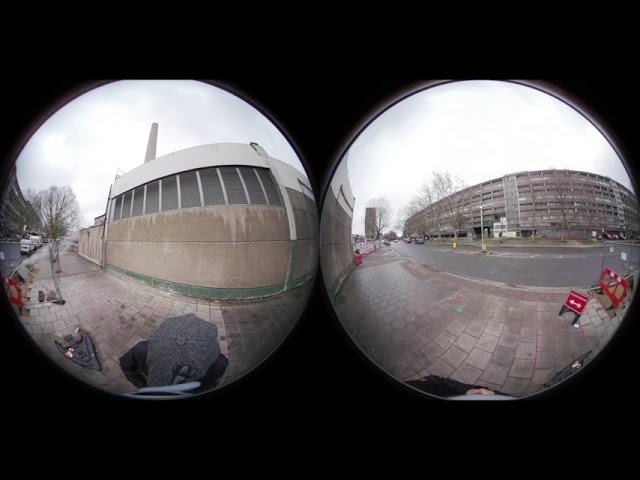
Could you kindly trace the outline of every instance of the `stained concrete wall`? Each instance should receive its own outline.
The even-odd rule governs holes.
[[[107,263],[133,273],[171,282],[210,288],[235,288],[252,289],[285,284],[291,246],[286,212],[283,207],[237,205],[195,208],[158,213],[110,222],[106,251]]]
[[[228,298],[272,294],[297,286],[310,279],[317,272],[319,223],[315,199],[309,187],[306,175],[292,166],[271,157],[258,144],[218,144],[193,147],[156,158],[117,178],[111,191],[107,218],[112,218],[113,199],[131,189],[167,175],[207,167],[229,165],[269,168],[283,202],[282,206],[228,204],[213,206],[186,208],[142,215],[107,222],[105,264],[113,271],[127,273],[139,280],[166,288],[180,289],[188,294]],[[234,292],[219,292],[220,289],[234,289]]]
[[[351,242],[352,219],[355,200],[352,196],[347,167],[347,160],[345,156],[336,172],[326,195],[322,211],[320,241],[320,251],[321,265],[326,288],[332,298],[334,298],[341,285],[353,266],[353,252]]]
[[[102,225],[96,226],[85,229],[79,232],[78,243],[78,253],[82,256],[102,266],[103,250],[103,227]]]
[[[291,202],[295,223],[297,235],[295,262],[293,273],[293,279],[296,280],[306,277],[316,272],[318,263],[319,221],[315,201],[308,196],[300,192],[287,188],[287,193]]]

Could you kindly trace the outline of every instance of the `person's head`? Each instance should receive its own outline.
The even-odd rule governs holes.
[[[472,388],[474,389],[470,389],[464,394],[467,395],[494,395],[495,393],[496,392],[489,389],[483,388]]]
[[[193,314],[188,314],[184,316],[166,319],[153,333],[150,338],[147,359],[149,374],[148,383],[149,387],[171,385],[200,380],[216,360],[220,352],[217,327],[213,324],[205,321]]]

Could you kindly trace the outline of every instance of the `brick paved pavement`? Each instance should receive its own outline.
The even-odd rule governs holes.
[[[570,289],[526,289],[495,285],[441,272],[399,255],[390,248],[385,247],[365,257],[362,265],[356,267],[344,283],[335,300],[335,308],[346,330],[371,359],[388,372],[404,381],[419,378],[431,374],[452,378],[468,384],[478,384],[516,396],[527,395],[539,391],[550,378],[584,352],[593,350],[592,359],[613,334],[619,324],[618,317],[605,310],[597,298],[591,300],[580,320],[581,328],[572,328],[573,314],[557,315]]]
[[[311,290],[311,282],[284,294],[259,300],[229,301],[213,301],[188,297],[146,286],[129,278],[102,271],[89,261],[68,250],[61,253],[62,275],[59,283],[62,296],[66,302],[63,306],[45,302],[38,309],[33,306],[19,317],[25,329],[48,356],[67,372],[93,386],[112,393],[123,393],[135,391],[135,387],[126,380],[119,366],[118,359],[139,341],[147,340],[153,331],[167,318],[192,312],[207,321],[214,323],[218,328],[221,352],[229,357],[229,366],[219,386],[229,383],[248,372],[269,355],[284,339],[293,327],[303,310]],[[103,368],[100,372],[84,369],[64,357],[55,347],[54,340],[61,341],[64,335],[72,334],[77,326],[88,332],[93,341]],[[28,282],[30,303],[38,302],[38,290],[54,290],[48,263],[48,252],[43,248],[43,253],[37,260],[32,280]]]

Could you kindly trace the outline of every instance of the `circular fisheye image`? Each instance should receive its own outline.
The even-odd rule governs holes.
[[[0,213],[0,271],[5,292],[22,326],[44,353],[69,374],[104,392],[139,398],[176,398],[208,392],[241,378],[268,357],[288,336],[305,307],[318,265],[318,220],[314,192],[300,160],[281,132],[253,106],[221,88],[195,81],[121,81],[102,85],[73,99],[43,122],[24,146],[3,185]]]
[[[616,150],[592,122],[563,100],[536,86],[507,81],[463,81],[435,83],[402,99],[379,115],[357,136],[339,162],[322,203],[320,255],[324,283],[337,317],[355,344],[380,368],[412,389],[440,398],[469,400],[516,399],[538,394],[585,370],[616,333],[634,297],[639,278],[640,250],[640,206],[629,176]]]

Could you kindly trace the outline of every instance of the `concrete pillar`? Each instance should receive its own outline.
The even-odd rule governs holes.
[[[145,159],[145,163],[146,163],[156,158],[157,137],[158,133],[158,124],[153,122],[151,129],[147,147]]]

